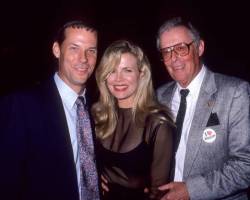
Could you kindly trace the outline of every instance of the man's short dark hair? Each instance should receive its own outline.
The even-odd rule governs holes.
[[[64,24],[59,30],[56,35],[54,39],[55,42],[58,42],[59,45],[61,45],[65,39],[65,30],[70,27],[75,28],[84,28],[88,31],[93,32],[97,32],[97,30],[95,26],[89,22],[80,20],[76,20],[74,21],[70,21]]]

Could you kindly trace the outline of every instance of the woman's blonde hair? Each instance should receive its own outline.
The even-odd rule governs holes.
[[[96,131],[97,137],[104,139],[109,136],[114,132],[117,122],[117,101],[113,95],[110,92],[107,86],[106,81],[110,73],[114,71],[115,67],[119,65],[122,55],[126,53],[132,54],[137,60],[138,71],[142,74],[140,78],[139,83],[134,99],[132,109],[132,113],[133,119],[138,126],[142,126],[145,121],[145,117],[150,113],[155,113],[161,111],[167,112],[167,117],[169,116],[168,111],[164,107],[160,106],[156,99],[153,89],[151,74],[151,68],[148,59],[140,47],[128,41],[124,40],[119,40],[111,44],[105,51],[97,68],[95,75],[100,94],[99,100],[92,108],[92,114],[94,118],[95,122]],[[165,116],[163,120],[168,120]]]

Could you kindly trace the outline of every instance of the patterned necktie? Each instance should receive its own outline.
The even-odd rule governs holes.
[[[85,107],[84,103],[84,98],[82,97],[78,97],[76,101],[77,109],[77,123],[76,127],[78,144],[79,149],[80,167],[80,178],[81,190],[80,192],[81,200],[99,200],[98,178],[95,160],[95,158],[93,140],[92,132],[89,115],[88,111]]]
[[[176,133],[176,145],[175,150],[177,151],[181,136],[183,123],[185,115],[187,102],[186,103],[186,98],[189,92],[189,90],[187,89],[181,89],[180,91],[181,99],[179,108],[176,119],[176,128],[177,126]]]

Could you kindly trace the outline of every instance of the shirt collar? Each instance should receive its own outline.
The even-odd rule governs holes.
[[[196,76],[186,88],[182,88],[178,82],[177,85],[178,92],[182,89],[189,89],[190,92],[188,93],[192,96],[197,96],[199,95],[199,91],[201,86],[207,70],[205,66],[203,65],[200,71]]]
[[[82,93],[80,95],[78,94],[71,88],[59,77],[58,73],[55,73],[54,78],[55,82],[57,87],[62,100],[66,105],[68,108],[72,109],[78,96],[83,96],[86,104],[85,92],[86,94],[86,89],[84,89]]]

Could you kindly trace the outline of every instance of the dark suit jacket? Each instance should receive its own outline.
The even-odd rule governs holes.
[[[1,132],[0,151],[1,158],[0,171],[0,199],[17,200],[15,199],[36,200],[78,200],[79,198],[76,171],[70,137],[61,98],[53,79],[29,91],[24,92],[11,95],[1,102],[1,107],[5,109],[1,113],[1,117],[4,121],[4,125],[1,125]]]
[[[197,103],[188,138],[184,167],[183,178],[186,183],[189,193],[191,199],[199,200],[212,199],[242,199],[247,199],[245,190],[250,183],[250,98],[250,88],[248,83],[239,79],[218,74],[207,70],[206,74],[202,83]],[[160,102],[170,107],[174,92],[177,87],[175,81],[162,86],[158,90],[158,98]],[[213,130],[216,134],[215,140],[206,142],[203,137],[206,130]]]

